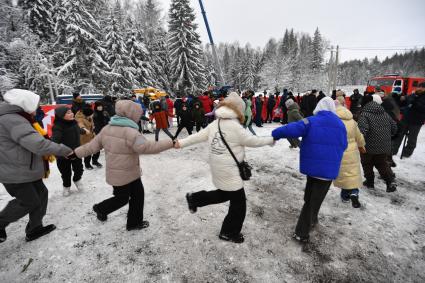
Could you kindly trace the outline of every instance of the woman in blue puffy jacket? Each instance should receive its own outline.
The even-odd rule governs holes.
[[[276,129],[271,133],[275,140],[286,138],[295,138],[302,137],[300,148],[300,173],[307,175],[307,180],[304,198],[304,204],[295,230],[294,239],[303,242],[307,242],[309,238],[310,228],[318,223],[318,213],[322,203],[325,198],[331,184],[338,176],[343,154],[348,145],[347,134],[344,124],[336,114],[334,101],[330,98],[326,97],[319,102],[314,111],[314,115],[297,122],[291,123]]]

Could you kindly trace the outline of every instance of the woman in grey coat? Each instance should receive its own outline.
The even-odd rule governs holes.
[[[46,172],[43,156],[53,155],[65,157],[72,154],[72,150],[63,144],[57,144],[45,138],[33,128],[34,116],[40,97],[29,91],[17,89],[12,89],[3,95],[5,102],[0,103],[0,182],[14,199],[9,202],[4,209],[0,211],[0,243],[5,241],[7,237],[5,228],[10,224],[29,214],[29,221],[26,227],[26,240],[31,241],[49,233],[56,228],[53,224],[43,227],[42,220],[46,212],[48,200],[48,191],[42,180]]]

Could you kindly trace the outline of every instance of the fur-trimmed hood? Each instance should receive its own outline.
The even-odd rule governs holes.
[[[221,101],[218,106],[215,112],[215,114],[217,118],[230,119],[238,119],[241,124],[243,124],[245,120],[245,118],[244,114],[239,111],[238,107],[232,104],[225,101]]]

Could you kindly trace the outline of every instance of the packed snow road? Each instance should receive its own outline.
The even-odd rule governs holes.
[[[244,244],[234,244],[218,240],[218,234],[228,206],[224,204],[200,208],[196,214],[189,214],[185,200],[185,193],[202,189],[213,190],[208,166],[206,144],[201,144],[182,150],[172,150],[156,155],[141,157],[145,190],[145,218],[152,225],[146,230],[126,232],[126,207],[110,215],[106,223],[99,222],[92,211],[92,205],[110,196],[113,189],[104,182],[104,169],[85,171],[83,178],[87,188],[84,192],[75,192],[69,197],[63,198],[61,179],[56,166],[52,165],[52,175],[45,183],[51,192],[45,223],[54,223],[59,227],[56,231],[33,242],[26,243],[24,231],[27,217],[7,227],[8,240],[0,245],[0,282],[226,282],[402,282],[425,282],[425,132],[423,128],[413,157],[401,161],[397,158],[398,167],[394,170],[397,175],[398,191],[390,194],[385,192],[385,184],[379,179],[375,189],[362,189],[360,195],[361,209],[353,209],[350,203],[341,203],[338,189],[331,188],[319,214],[319,225],[311,235],[311,243],[302,246],[291,238],[302,204],[305,177],[298,172],[298,150],[290,150],[288,141],[280,141],[275,146],[247,150],[247,160],[254,166],[253,179],[246,184],[248,210],[243,230],[246,239]],[[10,198],[1,185],[0,190],[0,208],[4,207]],[[263,129],[254,128],[261,135],[269,135],[273,127],[267,124]]]

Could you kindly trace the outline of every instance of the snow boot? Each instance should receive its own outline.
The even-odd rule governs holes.
[[[360,204],[358,195],[356,195],[352,194],[351,196],[350,194],[350,198],[352,203],[352,207],[355,208],[360,208],[361,206],[361,204]]]
[[[197,208],[193,203],[192,193],[187,193],[186,196],[186,198],[188,205],[189,210],[192,214],[197,212]]]
[[[82,182],[81,178],[80,180],[76,181],[74,181],[75,186],[77,187],[78,191],[80,191],[80,192],[85,190],[86,189],[83,183]]]
[[[84,167],[88,170],[93,170],[94,169],[91,165],[87,165]]]
[[[395,192],[397,190],[397,186],[395,182],[394,181],[390,181],[386,183],[388,184],[387,185],[386,192],[390,193],[391,192]]]
[[[27,242],[35,240],[43,236],[48,234],[56,229],[56,226],[52,224],[45,226],[39,226],[34,232],[27,234],[26,233],[26,238],[25,238]]]
[[[68,197],[71,193],[71,187],[65,187],[64,185],[63,189],[63,193],[62,193],[64,197]]]
[[[364,186],[368,188],[372,188],[373,190],[374,186],[374,181],[372,180],[368,180],[368,179],[364,181],[363,184]]]
[[[7,236],[5,228],[0,228],[0,243],[4,242],[5,240],[6,242]]]
[[[127,231],[137,230],[141,230],[146,228],[149,227],[149,222],[147,221],[141,221],[143,222],[134,226],[127,226]]]
[[[93,165],[100,169],[101,168],[104,166],[100,163],[96,161],[97,162],[93,162]]]
[[[232,236],[222,233],[219,236],[220,239],[222,240],[231,242],[236,243],[243,243],[244,241],[244,237],[242,233],[237,234],[239,235]]]
[[[302,243],[304,244],[309,242],[309,237],[304,237],[298,236],[298,235],[294,233],[292,238],[297,241],[297,242]]]
[[[93,207],[93,211],[96,213],[97,219],[103,222],[107,220],[107,215],[101,212],[100,211],[97,204],[96,203]]]

